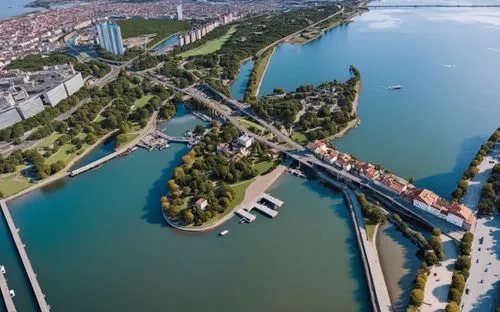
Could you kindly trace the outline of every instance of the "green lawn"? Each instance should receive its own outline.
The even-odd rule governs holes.
[[[190,57],[191,56],[204,55],[212,53],[218,51],[222,46],[230,37],[235,31],[237,27],[233,26],[228,31],[225,35],[216,39],[212,40],[211,40],[200,46],[191,50],[189,50],[180,54],[179,55],[184,58]]]
[[[293,140],[299,143],[307,143],[308,141],[307,137],[302,133],[300,132],[295,131],[294,133],[293,131],[292,138]]]
[[[21,175],[19,171],[4,175],[1,176],[0,191],[5,197],[12,195],[27,188],[31,186],[32,184],[29,179]]]
[[[46,160],[46,164],[49,165],[56,162],[60,160],[64,160],[66,163],[73,159],[77,155],[77,151],[76,151],[72,153],[67,153],[72,149],[76,148],[75,145],[71,144],[72,143],[67,143],[59,148],[59,150],[48,158]],[[86,134],[81,133],[76,136],[77,137],[83,140],[86,136]],[[83,144],[81,149],[79,150],[84,151],[87,147],[88,149],[88,144]]]
[[[275,160],[270,160],[272,161],[263,161],[255,164],[254,167],[259,173],[260,176],[274,166],[275,162]]]
[[[244,198],[245,192],[248,187],[254,180],[255,179],[252,179],[247,181],[238,183],[231,185],[231,187],[235,192],[235,194],[226,212],[228,212],[237,206],[242,202]]]
[[[57,133],[59,132],[55,132],[50,135],[42,140],[37,146],[39,148],[44,148],[49,147],[49,146],[54,144],[54,142],[63,134]]]
[[[253,127],[256,129],[261,130],[259,131],[264,131],[265,129],[260,125],[254,122],[242,117],[241,116],[238,120],[245,128],[250,129],[248,128]]]
[[[184,21],[172,20],[148,19],[149,20],[137,19],[128,19],[126,20],[119,20],[115,22],[120,26],[123,38],[137,37],[142,35],[151,34],[157,34],[149,44],[148,42],[148,47],[152,47],[173,34],[178,32],[187,30],[189,27],[189,23]]]
[[[134,103],[133,108],[136,109],[141,108],[144,106],[148,103],[150,99],[154,97],[154,95],[150,94],[146,94],[148,95],[145,95],[139,99],[137,99]]]

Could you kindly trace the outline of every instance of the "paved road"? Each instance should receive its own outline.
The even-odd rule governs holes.
[[[472,252],[471,251],[472,264],[469,277],[466,284],[466,288],[469,289],[469,294],[464,293],[462,297],[462,311],[493,311],[498,302],[500,291],[500,215],[493,218],[484,218],[478,219],[474,231],[474,238]],[[500,144],[497,144],[493,153],[486,156],[478,167],[480,172],[471,181],[468,191],[464,197],[464,201],[472,210],[476,211],[480,197],[481,190],[491,174],[492,167],[499,161],[491,155],[500,155]]]
[[[445,235],[441,235],[441,238],[445,260],[431,268],[431,273],[428,277],[424,292],[424,303],[421,307],[421,312],[444,311],[448,301],[447,299],[454,268],[454,264],[457,258],[456,244],[451,238]]]

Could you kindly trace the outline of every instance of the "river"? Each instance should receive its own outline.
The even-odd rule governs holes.
[[[365,311],[369,306],[362,266],[348,215],[341,195],[314,182],[291,176],[283,176],[270,191],[286,202],[277,219],[269,219],[261,214],[251,225],[240,225],[235,218],[216,231],[204,234],[189,234],[175,231],[165,225],[160,213],[159,200],[174,169],[187,150],[183,145],[173,144],[163,152],[148,152],[141,149],[125,157],[121,157],[96,170],[60,182],[58,186],[39,190],[9,204],[43,288],[54,311],[163,311],[167,305],[171,311],[192,311],[200,309],[207,311],[302,311],[310,309],[317,311],[329,311],[331,306],[341,305],[351,311]],[[15,300],[20,311],[34,311],[34,305],[20,267],[16,263],[15,253],[10,246],[5,252],[11,287],[20,290]],[[180,107],[178,116],[161,126],[168,133],[177,136],[200,122]],[[231,234],[223,238],[216,237],[216,232],[228,228]],[[302,195],[299,201],[294,197],[299,191]],[[4,248],[11,245],[6,237],[2,236],[6,241]],[[103,153],[98,148],[94,153]]]
[[[260,215],[251,225],[239,225],[235,219],[220,228],[231,230],[227,237],[217,239],[214,232],[203,234],[180,233],[165,226],[160,216],[159,199],[174,168],[187,150],[184,146],[174,144],[162,152],[138,151],[107,163],[103,167],[30,194],[9,204],[43,288],[54,311],[160,311],[164,310],[247,311],[328,311],[337,306],[346,311],[366,311],[369,307],[365,282],[349,219],[340,195],[315,183],[288,176],[282,177],[271,191],[286,202],[277,218],[272,220]],[[361,69],[363,88],[359,110],[362,124],[337,143],[341,149],[367,160],[380,163],[404,177],[416,176],[418,185],[427,187],[442,195],[449,195],[460,174],[483,140],[498,126],[500,107],[493,99],[499,99],[500,68],[498,10],[372,10],[361,16],[352,24],[332,30],[319,39],[305,46],[283,45],[276,50],[261,89],[263,95],[278,86],[290,90],[302,84],[346,78],[348,65],[353,64]],[[35,310],[25,278],[4,226],[0,222],[0,261],[7,266],[9,283],[17,292],[15,302],[21,312]],[[182,112],[166,125],[168,132],[174,135],[192,127],[197,121]],[[383,88],[393,84],[403,84],[404,90],[391,92]],[[414,256],[400,248],[404,262]]]
[[[41,10],[43,8],[27,7],[27,5],[32,1],[28,0],[2,0],[0,4],[0,19],[5,18],[21,15],[27,13]],[[58,5],[50,5],[50,8],[54,9],[61,8],[66,8],[77,5],[81,5],[85,3],[79,2],[71,2]]]

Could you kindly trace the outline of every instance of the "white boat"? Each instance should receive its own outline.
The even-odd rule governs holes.
[[[402,89],[402,86],[400,85],[394,85],[387,88],[390,90],[397,90]]]
[[[9,293],[11,297],[15,297],[15,291],[11,289],[9,292]]]
[[[220,236],[224,236],[228,234],[229,233],[229,229],[228,231],[227,229],[219,233]]]
[[[0,266],[0,272],[4,274],[6,273],[6,271],[4,266]]]

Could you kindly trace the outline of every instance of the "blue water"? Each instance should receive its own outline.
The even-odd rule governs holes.
[[[176,44],[178,44],[179,40],[179,36],[177,35],[172,35],[158,44],[153,50],[156,51],[158,51],[164,48],[170,47]]]
[[[30,12],[39,11],[41,8],[24,7],[32,1],[28,0],[2,0],[0,3],[0,18],[5,18],[19,15],[24,14]],[[73,3],[69,3],[58,5],[51,5],[50,7],[55,9],[60,8],[68,8],[73,6],[83,4],[79,2],[75,2]]]
[[[349,64],[357,66],[361,72],[363,85],[359,108],[361,126],[351,131],[345,138],[334,143],[342,150],[349,152],[362,159],[381,164],[405,178],[417,177],[417,185],[430,188],[442,196],[449,196],[462,173],[482,143],[500,123],[500,106],[497,100],[500,96],[500,10],[494,9],[405,9],[374,10],[363,15],[347,26],[335,28],[324,35],[321,39],[303,46],[287,44],[280,46],[274,54],[260,90],[261,94],[269,94],[276,86],[291,90],[302,84],[317,84],[327,80],[347,78]],[[402,91],[389,91],[384,88],[396,84],[404,85]]]
[[[231,92],[234,97],[238,100],[242,100],[245,94],[245,93],[247,86],[248,80],[253,69],[255,62],[254,60],[248,60],[242,64],[240,68],[240,71],[236,80],[235,80],[231,86]]]

